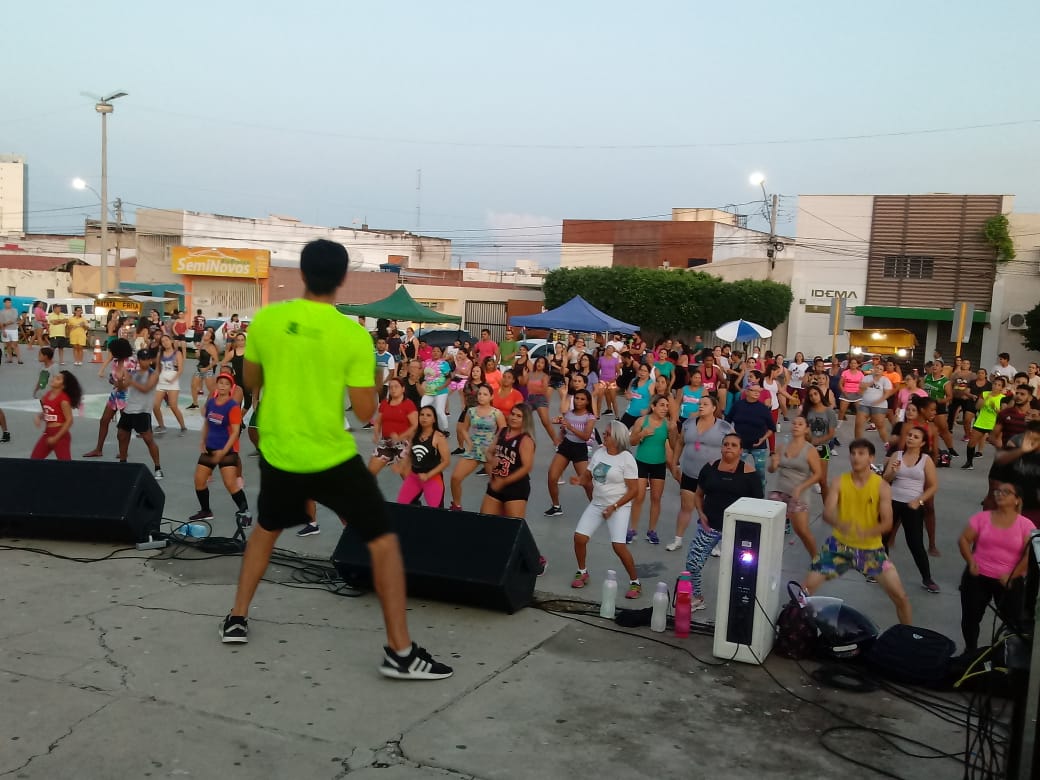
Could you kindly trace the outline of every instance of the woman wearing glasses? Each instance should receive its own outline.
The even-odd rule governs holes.
[[[959,541],[960,552],[967,564],[960,586],[962,614],[961,625],[966,652],[976,650],[982,619],[991,600],[1004,621],[1014,621],[1020,610],[1022,602],[1022,580],[1028,561],[1025,548],[1034,526],[1030,520],[1021,514],[1022,500],[1018,487],[1014,483],[1001,482],[991,491],[997,509],[980,512],[972,516]]]

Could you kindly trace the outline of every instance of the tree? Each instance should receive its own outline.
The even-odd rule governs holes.
[[[1026,327],[1022,334],[1023,338],[1023,342],[1027,349],[1034,351],[1040,351],[1040,303],[1039,303],[1025,315]]]
[[[579,295],[604,312],[651,332],[672,333],[681,330],[713,330],[725,322],[737,319],[751,320],[771,329],[786,321],[794,296],[788,285],[767,281],[743,280],[728,282],[703,272],[625,267],[579,269],[557,269],[549,273],[543,287],[546,308],[554,308]]]

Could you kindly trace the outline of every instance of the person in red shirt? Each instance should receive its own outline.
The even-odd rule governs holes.
[[[373,440],[375,448],[368,463],[368,469],[373,474],[377,474],[387,465],[396,466],[405,455],[418,426],[418,410],[413,402],[405,397],[403,381],[397,377],[391,377],[388,382],[388,397],[379,403],[377,414],[373,421]]]
[[[474,346],[473,350],[479,357],[481,364],[485,362],[488,357],[498,357],[500,353],[498,344],[492,340],[490,330],[486,329],[481,330],[480,338]]]
[[[515,387],[515,377],[512,370],[508,369],[501,372],[500,384],[493,394],[492,405],[501,412],[507,421],[514,406],[524,401],[523,395]]]
[[[61,371],[52,377],[48,391],[41,399],[42,412],[34,419],[37,426],[44,425],[44,432],[34,447],[30,457],[34,459],[45,459],[49,453],[53,451],[57,459],[66,461],[71,460],[71,437],[69,432],[73,422],[72,410],[79,405],[82,395],[81,387],[75,376],[69,371]]]

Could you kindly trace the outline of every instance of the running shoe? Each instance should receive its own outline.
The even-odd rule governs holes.
[[[371,429],[375,426],[370,422],[362,426],[362,429],[367,430],[367,429]]]
[[[435,660],[427,651],[413,642],[409,653],[405,656],[400,656],[389,647],[384,646],[384,659],[379,671],[383,676],[394,679],[407,680],[438,680],[450,677],[453,673],[452,668]]]
[[[199,511],[189,517],[188,521],[192,522],[213,520],[214,516],[213,511],[200,509]]]
[[[163,434],[167,432],[167,428],[164,426],[157,426],[154,431],[157,434]]]
[[[248,642],[248,622],[246,618],[229,614],[225,617],[220,630],[220,635],[222,643],[235,644],[243,644]]]
[[[179,434],[180,438],[186,435],[188,429],[186,428],[181,428]]]
[[[539,556],[539,568],[536,576],[541,576],[545,574],[548,565],[547,560],[544,556]]]
[[[676,551],[682,546],[683,538],[678,536],[674,538],[672,543],[669,544],[664,548],[668,551]]]
[[[717,558],[721,558],[720,546],[716,545],[710,553],[711,557]]]
[[[876,584],[878,581],[876,577],[872,576],[867,576],[866,575],[865,580],[868,584]]]
[[[295,534],[299,538],[307,537],[308,536],[320,534],[320,526],[316,523],[307,523]]]
[[[459,455],[464,453],[465,449],[461,447],[457,447],[449,454],[454,455]]]
[[[962,442],[967,443],[970,441],[970,437],[966,436],[965,435],[962,439]]]
[[[164,474],[162,468],[156,467],[154,471],[154,477],[156,481],[160,481],[164,479]]]
[[[955,450],[951,448],[947,450],[948,454],[952,457],[959,457],[959,453]]]
[[[963,470],[974,470],[974,466],[972,462],[965,462],[960,468]]]
[[[625,595],[625,599],[636,599],[640,597],[641,593],[641,583],[637,582],[630,582],[629,587]]]
[[[0,443],[8,443],[11,441],[11,437],[10,432],[5,431],[0,438]]]
[[[940,589],[938,585],[932,580],[927,580],[922,582],[922,588],[928,592],[934,594],[940,593]]]
[[[564,514],[561,505],[551,505],[543,514],[547,517],[552,517],[561,516]]]
[[[199,408],[198,404],[193,403],[186,407],[188,409],[197,409]]]
[[[702,596],[693,596],[691,602],[691,612],[699,611],[706,609],[706,605],[705,600]]]
[[[629,528],[626,533],[626,544],[631,544],[637,535],[637,530]]]
[[[587,571],[585,572],[577,571],[570,587],[577,589],[584,588],[589,579],[589,575]]]
[[[659,538],[655,530],[649,530],[646,534],[646,539],[650,544],[657,545],[660,543]]]
[[[450,512],[451,511],[462,511],[462,509],[461,505],[456,504],[452,502],[449,507]]]
[[[252,517],[248,510],[241,510],[236,512],[236,524],[245,527],[251,526],[253,521]]]

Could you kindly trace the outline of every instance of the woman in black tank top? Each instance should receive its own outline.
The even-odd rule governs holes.
[[[402,460],[404,481],[396,499],[397,503],[410,504],[422,493],[427,506],[440,508],[443,504],[444,488],[443,473],[450,464],[449,444],[446,438],[437,428],[436,412],[432,406],[420,408],[418,416],[418,425],[408,452],[408,457]]]
[[[511,410],[505,427],[499,431],[496,441],[488,456],[487,466],[490,476],[489,484],[481,506],[481,513],[520,518],[524,518],[531,488],[530,476],[535,454],[533,419],[531,407],[525,403],[519,403]]]

